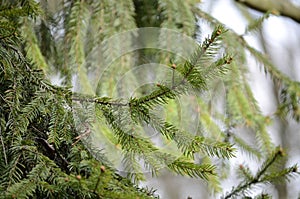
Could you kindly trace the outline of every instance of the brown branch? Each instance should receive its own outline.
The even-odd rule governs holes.
[[[95,98],[81,97],[72,97],[72,100],[75,101],[83,102],[96,103],[104,105],[119,106],[127,106],[130,104],[128,103],[123,103],[115,101],[107,101],[103,100],[105,97],[103,99],[99,98]]]
[[[235,1],[245,5],[250,8],[263,12],[271,11],[278,12],[279,12],[280,15],[288,17],[292,19],[298,23],[300,23],[300,7],[298,7],[290,2],[285,0],[235,0]]]

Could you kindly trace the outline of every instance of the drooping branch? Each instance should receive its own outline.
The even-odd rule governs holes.
[[[250,8],[263,12],[271,11],[279,12],[280,15],[288,17],[292,19],[298,23],[300,23],[300,8],[288,1],[276,0],[237,0],[235,1],[243,4]]]

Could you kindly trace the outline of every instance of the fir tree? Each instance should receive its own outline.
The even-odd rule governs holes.
[[[236,169],[241,181],[229,192],[224,192],[222,197],[229,198],[240,196],[248,196],[253,187],[263,184],[277,182],[282,179],[287,180],[299,173],[296,165],[282,169],[281,164],[286,158],[285,149],[272,143],[267,127],[271,119],[261,113],[248,82],[244,77],[247,72],[247,51],[260,62],[269,76],[281,86],[280,92],[282,101],[279,105],[275,116],[286,117],[289,113],[298,123],[300,119],[299,105],[300,91],[299,83],[292,80],[281,72],[262,54],[249,45],[242,36],[229,29],[210,15],[197,8],[193,1],[149,0],[117,1],[106,0],[100,1],[86,0],[54,2],[27,0],[20,1],[2,1],[0,9],[0,96],[1,107],[0,118],[0,176],[0,198],[153,198],[158,197],[151,188],[139,188],[138,183],[146,178],[143,173],[145,168],[154,176],[159,174],[160,169],[167,168],[170,172],[203,180],[217,193],[223,192],[219,181],[231,177],[220,175],[229,171],[229,160],[240,150],[249,154],[261,162],[261,166],[254,174],[246,164]],[[151,49],[151,38],[146,38],[138,31],[133,31],[133,37],[150,48],[137,50],[115,58],[124,47],[137,45],[132,41],[117,37],[115,43],[106,41],[118,33],[146,27],[168,28],[191,37],[196,37],[199,30],[195,22],[200,19],[209,23],[212,27],[211,32],[194,50],[187,59],[159,49]],[[135,73],[135,66],[153,62],[168,65],[165,69],[155,68],[157,82],[151,85],[144,85],[136,91],[135,95],[125,98],[127,92],[142,84],[144,78],[151,73],[149,68]],[[188,109],[192,105],[184,102],[187,96],[192,96],[197,108],[199,125],[195,128],[190,124],[191,113],[180,113],[180,109]],[[215,94],[222,85],[225,89],[225,94],[217,99],[223,102],[224,114],[215,107],[213,98],[207,98],[208,93]],[[123,174],[112,162],[107,150],[116,150],[121,152]],[[153,36],[166,49],[173,47],[172,38],[160,32]],[[158,132],[161,144],[172,143],[170,149],[160,147],[146,135],[150,128],[152,132]],[[248,26],[246,33],[257,30],[262,22],[273,13],[267,12],[264,16]],[[241,127],[248,130],[255,139],[256,146],[251,145],[237,130]],[[60,74],[61,85],[56,85],[51,82],[51,77],[55,74]],[[101,81],[96,85],[89,84],[89,79],[101,74]],[[95,140],[100,140],[110,144],[106,149],[102,149]],[[161,113],[163,109],[170,112],[164,118]],[[262,193],[256,198],[268,198],[267,194]],[[119,77],[126,76],[130,80],[122,82]],[[184,45],[174,47],[184,52]],[[110,67],[104,68],[104,63],[110,63]],[[78,84],[74,85],[74,78]]]

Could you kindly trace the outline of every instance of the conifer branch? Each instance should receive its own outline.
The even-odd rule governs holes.
[[[243,34],[245,34],[249,33],[253,31],[257,31],[261,28],[264,21],[269,18],[272,13],[273,15],[273,13],[269,11],[265,13],[260,17],[256,19],[255,19],[249,23],[245,29],[245,33]]]
[[[230,158],[235,156],[234,154],[235,150],[231,144],[214,141],[210,140],[210,139],[199,136],[194,136],[188,132],[182,131],[178,129],[170,123],[163,121],[155,115],[151,113],[147,112],[141,112],[139,116],[139,122],[144,121],[155,129],[168,139],[175,141],[178,147],[186,157],[193,157],[194,153],[201,152],[206,155],[212,156],[216,156],[220,158]]]
[[[271,168],[278,160],[284,156],[282,149],[278,147],[271,156],[266,159],[266,161],[262,164],[260,168],[254,176],[250,173],[249,169],[243,167],[245,166],[241,165],[240,164],[240,169],[245,176],[246,178],[236,187],[229,193],[228,193],[222,198],[227,199],[239,195],[239,194],[252,186],[253,186],[260,183],[266,183],[278,178],[290,175],[297,173],[297,166],[293,166],[291,167],[278,172],[279,171],[272,171]]]
[[[49,68],[49,67],[38,45],[38,41],[36,37],[35,33],[32,26],[32,22],[27,19],[24,19],[23,21],[24,25],[22,29],[22,34],[25,39],[26,37],[26,50],[28,53],[27,55],[30,60],[32,60],[32,62],[36,63],[36,66],[41,69],[46,73]]]
[[[213,32],[210,38],[206,38],[204,42],[198,48],[191,57],[191,59],[185,62],[182,68],[177,69],[182,75],[181,80],[176,83],[172,82],[172,85],[168,86],[167,85],[157,84],[157,89],[148,95],[138,98],[131,98],[128,103],[109,102],[108,98],[88,99],[82,99],[77,97],[73,97],[73,100],[78,101],[83,101],[101,104],[105,105],[124,106],[128,106],[131,108],[135,108],[141,107],[142,104],[147,106],[149,108],[156,104],[166,104],[168,99],[173,99],[179,94],[183,92],[182,87],[188,83],[192,85],[194,89],[203,90],[206,86],[206,81],[203,77],[211,77],[216,71],[220,71],[224,70],[223,66],[231,63],[232,57],[226,55],[222,58],[218,60],[205,69],[202,65],[201,59],[208,54],[207,56],[213,56],[211,55],[217,51],[215,49],[221,34],[225,33],[226,31],[223,26],[217,26]]]
[[[238,42],[248,50],[256,59],[266,66],[267,71],[271,74],[271,76],[275,78],[279,81],[282,79],[285,83],[291,82],[289,78],[285,75],[280,72],[270,61],[266,56],[256,50],[252,47],[244,40],[243,36],[239,35],[232,30],[231,30],[228,28],[227,28],[232,36],[235,37],[236,41]],[[201,17],[205,18],[206,19],[214,25],[218,25],[221,24],[224,26],[221,22],[199,9],[195,9],[197,8],[193,9],[193,12]]]
[[[16,29],[16,28],[4,25],[0,25],[1,30],[2,29],[5,29],[10,30],[7,34],[0,37],[0,41],[1,40],[12,37],[14,35],[15,35],[17,30]]]
[[[292,112],[293,117],[296,121],[300,121],[300,95],[300,91],[299,82],[294,81],[287,76],[278,69],[267,57],[267,56],[250,46],[245,40],[242,35],[239,35],[232,30],[228,29],[231,37],[235,38],[235,41],[239,42],[241,46],[248,50],[254,57],[257,60],[263,65],[266,74],[270,74],[271,78],[273,79],[274,83],[278,83],[282,89],[280,94],[282,95],[282,104],[278,108],[277,115],[279,112],[281,117],[284,112],[289,113],[287,112]],[[210,15],[197,8],[194,8],[193,11],[195,14],[205,19],[215,26],[220,24],[223,25],[221,22],[214,18]]]
[[[194,33],[194,27],[195,19],[191,12],[190,13],[190,8],[193,7],[187,3],[189,2],[183,1],[177,2],[165,0],[160,0],[158,1],[159,9],[163,11],[162,12],[161,14],[165,19],[162,24],[162,28],[177,29],[177,30],[182,32],[187,35],[192,36]],[[177,16],[173,14],[177,12]],[[172,43],[168,43],[169,46]]]
[[[241,138],[236,135],[232,134],[230,136],[232,137],[237,146],[239,146],[242,150],[243,151],[247,152],[250,155],[252,155],[258,158],[259,159],[260,159],[262,155],[260,151],[256,148],[255,148],[247,143]]]
[[[182,161],[179,159],[170,164],[167,166],[174,170],[178,173],[182,175],[187,175],[191,177],[199,177],[207,180],[208,179],[208,175],[216,175],[215,171],[214,173],[215,167],[216,166],[210,165],[198,165],[190,162]]]
[[[206,179],[207,177],[207,172],[212,175],[213,171],[213,167],[208,165],[198,165],[198,166],[193,163],[189,163],[185,160],[178,161],[173,155],[167,153],[163,153],[149,141],[143,138],[138,135],[127,132],[124,128],[126,122],[122,122],[127,119],[123,117],[121,121],[117,121],[112,111],[102,106],[99,106],[103,113],[106,119],[108,124],[112,127],[118,138],[118,142],[122,147],[122,149],[128,154],[129,152],[131,157],[133,154],[141,156],[145,160],[146,164],[151,165],[153,169],[151,173],[156,173],[158,169],[163,168],[161,167],[168,166],[172,170],[180,174],[186,174],[190,176],[199,177]],[[211,152],[215,153],[219,154],[219,152]],[[139,168],[136,165],[135,168]],[[116,111],[117,113],[120,111]]]
[[[182,75],[182,79],[176,83],[172,82],[172,86],[160,85],[162,84],[157,84],[158,89],[157,89],[150,94],[137,99],[133,97],[130,101],[130,105],[137,106],[142,104],[146,104],[149,108],[155,104],[165,104],[168,99],[174,99],[175,95],[183,92],[182,87],[187,85],[189,82],[193,88],[197,90],[203,91],[206,86],[206,80],[203,78],[208,76],[214,70],[223,70],[222,66],[230,63],[232,59],[230,56],[225,56],[209,68],[210,72],[204,70],[204,72],[201,71],[201,59],[205,56],[206,52],[210,57],[212,53],[216,52],[215,45],[218,45],[218,40],[221,34],[222,34],[226,31],[223,26],[217,26],[213,32],[210,38],[205,39],[205,41],[198,48],[191,57],[190,60],[186,61],[181,68],[178,68],[178,70]]]
[[[245,72],[239,66],[246,61],[245,48],[261,62],[266,63],[267,58],[249,47],[241,35],[229,32],[223,36],[226,28],[206,13],[202,17],[216,27],[214,31],[199,47],[189,59],[182,63],[174,64],[165,79],[157,84],[150,94],[127,99],[102,97],[95,95],[82,95],[71,91],[71,87],[61,87],[52,85],[39,68],[43,66],[56,69],[71,86],[71,79],[76,70],[83,90],[95,91],[87,83],[88,74],[102,61],[109,64],[121,48],[135,45],[131,39],[105,43],[111,36],[122,31],[149,25],[148,19],[155,21],[153,24],[162,28],[172,28],[189,35],[193,34],[195,19],[190,9],[191,5],[186,1],[157,0],[151,1],[125,1],[105,0],[101,1],[67,0],[61,2],[62,8],[47,10],[51,4],[46,1],[41,1],[42,8],[35,0],[12,1],[6,0],[0,6],[0,41],[0,104],[0,144],[1,170],[0,191],[5,198],[136,198],[146,199],[155,197],[153,190],[141,189],[134,183],[145,178],[140,163],[154,175],[162,168],[166,168],[175,173],[204,179],[218,188],[218,178],[212,157],[220,159],[228,159],[235,156],[234,145],[239,145],[251,153],[259,153],[256,149],[234,135],[224,142],[220,142],[224,137],[222,130],[223,125],[233,126],[244,122],[257,132],[259,144],[270,148],[270,142],[265,126],[266,119],[260,113],[245,77]],[[289,178],[298,172],[296,166],[280,169],[276,168],[280,154],[280,150],[274,154],[262,154],[269,156],[254,176],[248,167],[240,167],[240,174],[243,180],[232,192],[233,197],[257,184]],[[177,104],[170,104],[165,110],[171,111],[166,120],[159,117],[160,114],[155,114],[156,106],[165,105],[180,96],[195,91],[197,94],[195,102],[202,103],[195,111],[201,116],[196,118],[201,124],[190,133],[176,126],[175,117],[184,118],[186,114],[181,114]],[[218,75],[222,75],[227,69],[226,64],[231,64],[232,78],[225,78],[226,94],[231,96],[223,100],[233,107],[222,104],[227,110],[225,114],[211,112],[212,100],[207,104],[205,99],[201,102],[203,96],[199,96]],[[266,64],[265,69],[276,82],[282,83],[282,111],[291,110],[299,118],[299,84],[286,77],[271,64]],[[102,82],[98,85],[96,93],[105,93],[109,95],[114,92],[112,88],[119,76],[132,69],[136,60],[132,53],[121,57],[103,72],[101,63],[99,73],[103,74]],[[122,165],[129,173],[128,178],[120,176],[99,147],[103,144],[94,142],[93,138],[101,139],[98,134],[92,134],[93,131],[100,133],[112,144],[111,148],[118,147],[123,155]],[[162,142],[167,141],[175,150],[170,152],[168,147],[161,148],[146,135],[150,129],[162,135]],[[122,85],[116,90],[120,96],[135,86],[137,75],[132,73],[127,84]],[[263,17],[258,19],[248,26],[247,32],[254,30],[269,16],[267,12]],[[231,56],[219,53],[234,47],[237,55],[233,61]],[[167,63],[170,58],[155,56],[160,63]],[[63,53],[47,56],[64,48]],[[204,160],[196,164],[198,155]],[[99,49],[103,57],[96,57]],[[172,40],[165,39],[163,45]],[[177,44],[178,51],[183,46]],[[24,21],[29,23],[22,27]],[[76,108],[82,108],[78,113]],[[45,15],[40,11],[44,9]],[[100,43],[103,48],[98,48]],[[186,121],[182,120],[184,126]]]

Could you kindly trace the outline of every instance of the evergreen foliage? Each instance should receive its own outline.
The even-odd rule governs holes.
[[[193,1],[152,0],[148,1],[136,0],[121,1],[109,0],[98,1],[92,0],[60,1],[58,7],[51,8],[51,2],[30,0],[12,1],[2,1],[0,8],[0,155],[0,198],[154,198],[158,197],[152,189],[138,187],[138,182],[145,179],[141,162],[154,175],[158,175],[160,169],[165,168],[176,174],[202,179],[217,191],[223,191],[220,187],[220,174],[230,158],[235,157],[236,151],[242,150],[263,163],[254,175],[246,165],[240,165],[238,171],[242,181],[228,193],[224,194],[224,198],[249,195],[252,187],[258,184],[277,182],[282,179],[287,180],[299,173],[296,165],[279,170],[278,164],[285,156],[283,149],[274,145],[267,130],[271,118],[261,113],[246,78],[246,52],[250,52],[255,59],[260,62],[266,73],[281,86],[280,94],[282,101],[275,115],[283,117],[290,115],[299,123],[300,117],[300,86],[281,72],[262,54],[246,43],[242,36],[227,28],[211,16],[196,7]],[[157,27],[174,29],[189,36],[194,36],[198,30],[195,24],[198,17],[212,24],[212,32],[198,47],[189,59],[185,60],[158,50],[148,49],[138,50],[137,55],[129,53],[115,60],[108,69],[102,68],[93,54],[99,45],[103,46],[102,59],[112,60],[123,47],[103,42],[108,38],[123,31],[144,27]],[[161,79],[148,90],[141,89],[136,96],[121,98],[128,88],[133,88],[139,84],[141,74],[129,73],[130,80],[116,90],[112,88],[119,81],[118,77],[133,69],[136,63],[147,63],[153,61],[170,65],[169,69],[161,73]],[[189,95],[193,95],[199,107],[199,126],[195,129],[183,129],[173,117],[191,117],[179,114],[176,101]],[[120,175],[105,152],[101,150],[90,140],[93,131],[101,131],[114,146],[123,152],[123,166],[129,171],[128,176]],[[226,91],[223,97],[225,114],[214,109],[213,98],[207,100],[206,96],[217,91],[212,89],[219,87],[222,80]],[[173,142],[177,151],[168,150],[158,146],[146,136],[146,127],[154,129],[160,136],[164,143]],[[95,90],[87,78],[98,66],[103,76],[102,81]],[[242,127],[252,132],[251,136],[255,138],[257,146],[252,146],[238,131]],[[244,33],[255,31],[270,14],[270,12],[250,25]],[[82,84],[82,92],[75,92],[71,85],[75,73]],[[58,73],[64,79],[59,87],[50,82],[51,75]],[[169,117],[164,118],[157,114],[158,107],[166,110],[171,107],[173,111]],[[162,35],[157,35],[163,46],[173,45]],[[129,40],[119,39],[122,46],[135,45]],[[257,198],[269,198],[268,194],[261,193]],[[76,112],[78,107],[85,107],[85,112]],[[153,60],[143,60],[145,54]],[[141,38],[146,44],[148,38]],[[75,123],[81,122],[80,129]],[[187,108],[188,104],[183,104],[182,108]]]

